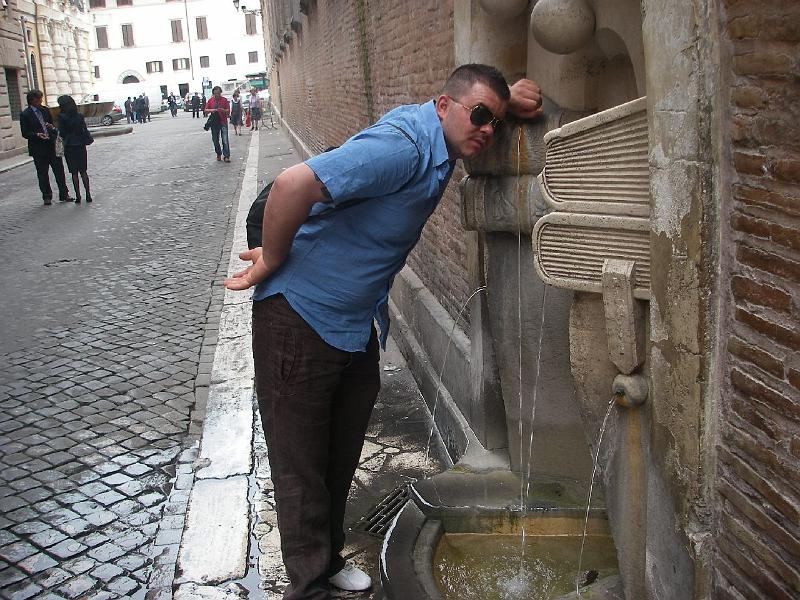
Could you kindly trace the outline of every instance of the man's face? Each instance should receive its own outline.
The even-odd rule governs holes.
[[[452,98],[442,94],[436,101],[436,110],[442,124],[449,155],[451,160],[473,158],[490,145],[494,132],[494,126],[490,123],[479,126],[473,124],[470,118],[472,108],[480,104],[489,110],[496,118],[501,119],[505,116],[507,102],[503,101],[488,87],[481,83],[475,83],[469,91],[460,98]]]
[[[39,96],[41,97],[35,97],[31,99],[31,103],[30,104],[35,107],[39,107],[41,106],[43,101],[43,97]]]

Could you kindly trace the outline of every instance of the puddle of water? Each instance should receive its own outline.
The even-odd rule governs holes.
[[[580,536],[525,536],[524,561],[520,567],[520,535],[446,533],[442,536],[434,555],[433,574],[444,600],[549,600],[574,591],[574,580],[581,540]],[[600,579],[618,573],[615,548],[611,536],[587,536],[583,554],[583,567],[586,572],[595,571]]]

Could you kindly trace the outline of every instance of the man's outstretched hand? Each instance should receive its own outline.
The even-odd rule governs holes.
[[[537,117],[543,113],[541,91],[538,85],[534,82],[528,79],[521,79],[510,87],[511,97],[508,104],[508,111],[518,118],[523,119],[531,119]]]
[[[240,260],[250,260],[253,264],[242,270],[223,280],[223,284],[227,289],[234,290],[245,290],[261,282],[267,275],[262,259],[262,247],[258,247],[239,253]]]

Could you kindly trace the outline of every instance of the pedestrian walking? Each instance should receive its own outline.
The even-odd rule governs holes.
[[[149,96],[145,95],[143,95],[144,106],[145,114],[145,119],[148,123],[149,122],[151,121],[150,110],[150,105]]]
[[[467,64],[453,71],[437,99],[422,104],[398,107],[336,149],[311,158],[280,173],[270,191],[264,214],[263,246],[240,254],[253,265],[223,282],[229,289],[245,289],[255,284],[252,325],[253,350],[259,408],[268,447],[284,565],[290,581],[283,600],[329,600],[331,585],[354,592],[371,587],[371,577],[343,558],[345,504],[363,444],[365,432],[380,386],[379,345],[384,347],[388,333],[388,290],[445,190],[457,160],[473,158],[488,146],[507,109],[519,117],[534,117],[542,111],[538,86],[526,79],[509,88],[500,71],[485,65]],[[378,321],[380,337],[372,323]]]
[[[127,122],[129,125],[132,121],[133,114],[131,97],[128,97],[124,104],[124,106]]]
[[[191,99],[192,117],[195,118],[199,118],[200,116],[201,100],[196,91]]]
[[[171,114],[173,118],[177,116],[177,110],[178,108],[176,99],[174,94],[170,94],[168,98],[168,104]]]
[[[28,107],[20,113],[20,122],[21,134],[27,141],[29,154],[33,159],[42,196],[45,205],[50,205],[52,201],[52,191],[48,172],[52,169],[59,192],[59,200],[63,202],[69,202],[73,200],[69,195],[66,182],[62,158],[56,154],[55,142],[58,135],[48,108],[42,105],[43,93],[36,88],[27,92],[26,97]]]
[[[239,136],[241,135],[240,128],[242,125],[242,121],[243,105],[240,96],[240,94],[238,89],[234,91],[230,105],[230,123],[233,127],[235,135]]]
[[[205,106],[204,111],[204,115],[210,115],[208,126],[211,130],[213,143],[216,154],[217,161],[224,159],[225,163],[230,163],[230,153],[228,129],[228,117],[230,113],[230,106],[228,100],[222,96],[222,90],[220,86],[215,86],[212,90],[212,97]]]
[[[261,99],[258,97],[256,88],[250,88],[249,106],[251,125],[251,130],[258,130],[259,122],[261,118],[262,109],[261,104]]]
[[[58,130],[63,140],[64,148],[64,155],[72,180],[75,196],[75,203],[81,203],[79,176],[83,183],[87,203],[92,203],[92,199],[87,168],[87,146],[92,144],[94,140],[87,128],[84,116],[79,113],[74,99],[68,95],[62,95],[57,100],[61,110],[58,119]]]

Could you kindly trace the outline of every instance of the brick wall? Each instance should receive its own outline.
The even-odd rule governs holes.
[[[717,468],[717,554],[714,563],[714,597],[728,599],[755,598],[796,599],[800,584],[800,106],[800,3],[786,1],[766,3],[755,0],[726,0],[722,3],[724,51],[730,53],[730,89],[731,187],[724,191],[727,226],[723,228],[723,249],[730,251],[724,275],[727,310],[723,350],[724,376]]]
[[[302,27],[287,46],[278,64],[282,110],[287,122],[312,150],[318,152],[330,145],[338,145],[371,122],[371,112],[375,119],[399,104],[423,102],[433,98],[454,66],[453,1],[419,0],[385,3],[352,1],[316,0],[308,16],[301,16]],[[465,233],[461,227],[457,184],[464,173],[458,168],[436,212],[429,222],[408,263],[453,316],[469,294],[465,252]],[[367,56],[368,77],[363,67]]]

